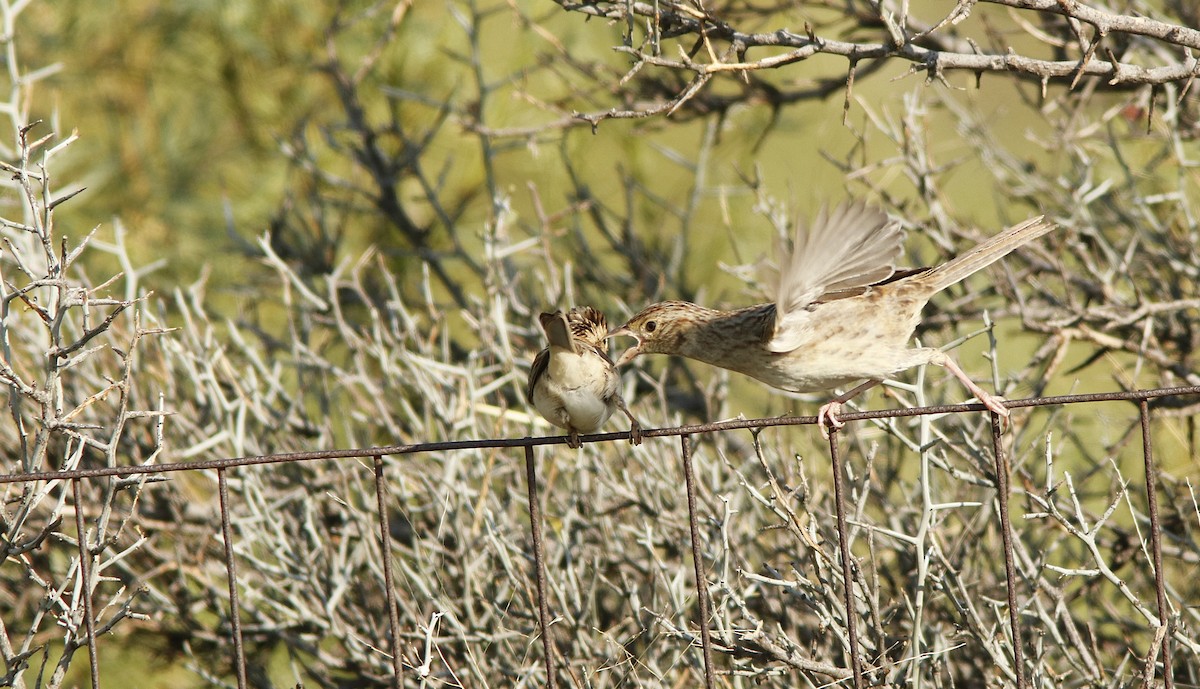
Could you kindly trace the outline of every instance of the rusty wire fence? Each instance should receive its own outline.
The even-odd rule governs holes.
[[[420,666],[403,662],[402,631],[415,621],[400,619],[395,599],[396,586],[389,518],[389,480],[383,457],[484,448],[522,450],[530,519],[529,576],[536,590],[536,618],[546,676],[528,683],[552,688],[581,682],[569,674],[564,682],[562,662],[567,646],[557,648],[549,582],[556,574],[548,567],[543,538],[543,518],[535,447],[564,444],[564,437],[529,437],[441,442],[254,456],[136,467],[112,467],[0,475],[0,483],[30,486],[69,481],[74,509],[78,563],[83,581],[93,581],[90,565],[102,546],[89,540],[83,523],[89,509],[82,484],[101,478],[133,479],[177,472],[216,472],[221,532],[229,597],[230,667],[239,688],[255,685],[247,677],[247,662],[242,636],[239,566],[227,476],[249,466],[333,461],[355,458],[373,460],[377,526],[382,555],[382,585],[387,597],[386,638],[372,640],[391,665],[391,686],[425,685]],[[1174,687],[1177,662],[1173,641],[1183,645],[1184,666],[1194,668],[1197,651],[1194,637],[1180,632],[1180,610],[1171,610],[1163,551],[1149,401],[1162,398],[1200,395],[1199,386],[1040,398],[1007,401],[1011,409],[1122,401],[1136,404],[1141,432],[1150,561],[1137,564],[1152,569],[1157,619],[1146,622],[1153,641],[1150,647],[1130,650],[1146,661],[1121,684]],[[692,631],[688,630],[707,689],[726,684],[715,662],[710,591],[713,581],[705,567],[699,527],[706,517],[698,508],[692,446],[694,436],[748,429],[814,424],[815,417],[775,417],[645,430],[644,437],[678,437],[691,539],[691,563],[696,581]],[[1013,554],[1015,533],[1008,503],[1012,493],[1003,419],[991,416],[994,489],[1004,553],[996,564],[1005,571],[1008,629],[996,631],[1007,635],[1011,645],[1011,686],[1022,687],[1041,685],[1054,678],[1031,677],[1031,664],[1026,656],[1042,630],[1036,629],[1036,616],[1023,614],[1028,602],[1021,599],[1020,573]],[[861,650],[857,629],[854,581],[861,575],[848,547],[846,495],[838,432],[834,430],[828,443],[835,497],[841,580],[836,583],[846,602],[844,656],[811,660],[828,662],[825,671],[835,682],[860,687],[878,684],[877,669]],[[843,414],[845,422],[925,415],[941,415],[986,411],[979,403]],[[83,636],[91,667],[91,687],[101,687],[98,659],[105,650],[90,594],[90,585],[82,603],[86,628]],[[585,442],[605,442],[628,438],[626,433],[602,433],[582,437]]]

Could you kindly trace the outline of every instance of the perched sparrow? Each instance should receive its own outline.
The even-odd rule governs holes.
[[[827,423],[840,428],[844,424],[836,419],[843,401],[909,367],[930,363],[946,367],[990,410],[1007,418],[1009,412],[1001,402],[977,386],[945,353],[933,348],[911,348],[908,344],[926,303],[933,296],[1055,227],[1041,216],[1024,221],[938,267],[898,272],[893,265],[902,247],[902,227],[879,210],[851,203],[829,213],[823,210],[811,226],[797,224],[792,249],[777,244],[779,271],[774,284],[775,301],[732,311],[713,310],[678,300],[651,305],[608,334],[633,336],[638,341],[618,359],[620,366],[642,353],[662,353],[683,356],[748,375],[771,386],[795,393],[827,390],[860,380],[865,382],[821,407],[817,419],[824,435]]]
[[[641,443],[640,426],[627,408],[618,391],[619,375],[604,346],[607,333],[607,322],[605,316],[592,307],[575,307],[565,316],[561,311],[540,314],[539,320],[550,344],[536,356],[531,369],[527,389],[527,398],[549,422],[568,431],[570,448],[580,448],[579,434],[594,432],[603,426],[615,409],[620,408],[631,422],[631,442],[636,445]]]

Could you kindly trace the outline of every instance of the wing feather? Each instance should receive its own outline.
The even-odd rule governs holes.
[[[811,224],[797,223],[791,248],[777,243],[778,272],[774,279],[776,312],[774,336],[766,345],[773,352],[788,352],[799,346],[808,332],[811,311],[807,308],[816,302],[849,297],[866,292],[872,284],[885,280],[895,272],[895,262],[902,250],[903,232],[899,222],[892,220],[881,210],[858,203],[840,205],[832,211],[822,210]]]

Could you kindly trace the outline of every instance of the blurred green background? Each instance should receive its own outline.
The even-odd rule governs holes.
[[[1045,102],[1037,84],[995,75],[948,74],[944,85],[896,60],[858,81],[843,124],[844,90],[774,109],[752,98],[717,117],[603,121],[597,129],[558,126],[574,109],[600,113],[628,95],[595,90],[606,74],[616,80],[630,67],[629,57],[613,50],[625,27],[565,12],[552,2],[413,2],[387,42],[387,24],[397,6],[360,2],[128,2],[35,4],[22,19],[18,49],[28,70],[58,63],[62,69],[33,86],[34,116],[81,134],[56,176],[88,191],[57,212],[58,231],[79,239],[100,222],[103,240],[119,218],[136,265],[164,262],[144,283],[166,293],[207,275],[212,308],[235,319],[256,308],[255,291],[277,276],[263,265],[254,242],[269,233],[291,261],[332,266],[376,245],[415,292],[420,282],[419,251],[371,206],[356,155],[364,144],[344,125],[354,108],[389,132],[372,143],[394,155],[419,142],[423,178],[399,174],[394,187],[410,219],[429,232],[433,252],[461,240],[467,255],[482,259],[489,242],[511,243],[545,235],[560,262],[621,270],[613,255],[580,252],[578,236],[595,238],[579,208],[590,203],[611,220],[625,219],[642,242],[662,248],[685,236],[688,248],[665,296],[693,298],[709,305],[744,305],[762,297],[724,267],[752,263],[770,248],[773,228],[757,207],[752,185],[761,179],[763,194],[800,210],[871,192],[900,204],[920,196],[920,183],[891,161],[908,145],[920,147],[932,166],[952,170],[936,176],[950,214],[986,234],[1039,211],[1025,200],[1008,198],[995,182],[995,164],[977,147],[979,132],[964,131],[958,111],[970,111],[989,137],[1031,169],[1073,191],[1096,181],[1077,178],[1073,162],[1045,143],[1059,136],[1055,117],[1072,117],[1057,100],[1068,88],[1054,83]],[[1098,122],[1077,145],[1097,157],[1097,171],[1143,193],[1198,188],[1195,169],[1155,169],[1162,145],[1157,124],[1144,136],[1145,121],[1111,114],[1144,103],[1144,92],[1095,93],[1087,107]],[[1133,358],[1118,352],[1095,358],[1083,347],[1071,350],[1061,369],[1088,364],[1072,375],[1054,378],[1042,393],[1095,392],[1160,381],[1148,367],[1129,380]],[[1109,448],[1140,458],[1136,443],[1121,441],[1131,406],[1117,403],[1080,411],[1072,441],[1096,458]],[[801,89],[845,77],[844,59],[822,56],[758,77],[781,90]],[[117,685],[132,687],[131,666],[144,686],[186,686],[189,676],[149,677],[141,651],[159,652],[151,643],[101,654]],[[735,375],[730,385],[738,412],[770,414],[812,411]],[[1190,421],[1159,422],[1164,468],[1177,472],[1194,465]],[[362,100],[348,105],[327,67],[335,56],[351,67],[378,49],[376,68],[363,74]],[[1009,15],[994,6],[975,8],[987,21],[964,25],[963,32],[985,42],[984,24],[1004,35],[1014,29]],[[1006,355],[1020,361],[1040,344],[1007,322],[1002,329]],[[823,19],[821,7],[778,7],[792,30]],[[916,234],[909,239],[913,265],[937,259],[944,249]],[[958,352],[968,371],[984,373],[982,337]],[[470,299],[483,299],[482,279],[456,264]],[[308,194],[338,194],[339,204],[315,209]],[[607,284],[581,284],[580,303],[608,289]],[[909,117],[921,130],[881,133]],[[715,81],[710,92],[735,94],[737,83]],[[935,14],[940,2],[912,3],[913,12]],[[114,267],[97,253],[89,258],[99,274]],[[862,178],[850,180],[841,167],[864,168]],[[284,682],[286,658],[271,661]],[[627,290],[612,288],[611,301],[622,303]],[[445,207],[430,204],[429,182]],[[623,276],[653,284],[659,275]]]
[[[280,149],[300,134],[313,140],[332,135],[343,113],[326,72],[328,39],[349,57],[368,51],[379,30],[348,31],[329,39],[328,26],[337,13],[346,23],[385,24],[389,8],[351,2],[339,14],[328,3],[124,2],[97,8],[86,4],[36,5],[21,45],[28,66],[61,63],[61,72],[37,85],[37,117],[52,118],[82,135],[60,177],[89,187],[82,202],[63,207],[61,227],[78,237],[100,219],[119,217],[134,233],[133,250],[142,263],[165,258],[169,263],[167,285],[193,278],[208,264],[220,285],[247,269],[231,259],[240,244],[262,234],[283,211],[299,177]],[[805,209],[846,195],[844,179],[825,157],[875,162],[892,154],[895,146],[880,137],[859,139],[868,117],[903,112],[905,96],[937,99],[944,86],[924,84],[924,74],[907,75],[908,65],[897,61],[857,83],[846,126],[842,125],[843,92],[779,109],[738,107],[719,123],[609,120],[594,135],[585,128],[496,143],[495,183],[520,219],[533,216],[531,186],[552,211],[568,192],[556,148],[563,147],[597,198],[619,206],[625,178],[635,178],[664,204],[636,208],[640,232],[661,227],[671,207],[699,204],[693,241],[712,250],[695,255],[754,259],[770,246],[764,221],[751,215],[743,179],[760,171],[772,194]],[[546,35],[520,26],[506,3],[415,2],[380,58],[374,101],[363,103],[370,117],[391,116],[415,136],[429,132],[441,115],[435,105],[446,99],[453,109],[434,133],[423,162],[450,196],[473,200],[456,222],[476,238],[492,217],[491,200],[485,192],[479,139],[467,126],[473,118],[493,129],[534,126],[557,119],[545,106],[570,97],[599,109],[608,101],[603,93],[574,95],[571,68],[555,64]],[[997,223],[996,204],[974,156],[945,113],[931,111],[932,156],[944,163],[961,161],[948,190],[985,229]],[[630,61],[611,49],[621,29],[563,12],[551,3],[520,3],[579,62],[599,60],[619,75]],[[1048,134],[1035,119],[1024,117],[1016,86],[1005,78],[984,76],[985,89],[975,90],[971,75],[950,74],[954,97],[979,110],[995,137],[1011,139]],[[822,56],[764,78],[792,88],[844,76],[844,59]],[[357,215],[341,248],[345,254],[394,240],[384,226]],[[708,136],[716,141],[701,170],[695,169],[694,153]],[[482,16],[476,36],[465,31],[462,18],[474,10]],[[884,174],[872,183],[901,194],[905,185]],[[482,75],[474,74],[466,57],[474,50],[482,53]],[[1026,150],[1031,164],[1052,164],[1036,146]],[[423,222],[420,203],[410,184],[416,218]],[[409,99],[386,98],[388,90],[405,92]],[[478,75],[491,91],[481,95]],[[707,281],[709,266],[696,267]]]

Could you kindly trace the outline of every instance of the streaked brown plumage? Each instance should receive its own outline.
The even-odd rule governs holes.
[[[618,391],[620,376],[605,348],[608,326],[604,315],[592,307],[576,307],[564,315],[561,311],[540,314],[539,320],[550,344],[536,356],[531,368],[527,388],[527,400],[551,423],[568,431],[568,444],[574,448],[580,447],[579,434],[595,432],[602,427],[616,409],[621,409],[631,422],[631,440],[635,445],[641,442],[640,425],[626,407]]]
[[[924,306],[934,294],[958,282],[1055,227],[1040,216],[1024,221],[938,267],[897,273],[894,262],[902,250],[903,233],[898,222],[890,220],[881,210],[850,203],[831,212],[822,211],[810,226],[797,223],[792,249],[778,245],[779,270],[775,282],[775,301],[732,311],[713,310],[683,301],[662,302],[649,306],[608,334],[633,336],[638,341],[618,359],[618,366],[645,352],[679,355],[748,375],[776,388],[794,392],[829,390],[856,381],[867,381],[820,408],[819,417],[823,434],[826,421],[836,427],[843,425],[834,418],[841,404],[857,393],[910,367],[930,363],[947,367],[991,410],[1006,417],[1008,412],[1001,402],[978,387],[946,354],[937,349],[908,346]]]

